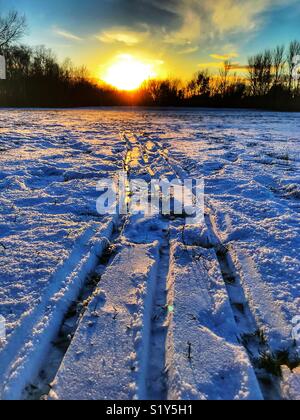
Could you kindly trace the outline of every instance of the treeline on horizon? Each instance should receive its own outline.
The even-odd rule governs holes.
[[[223,66],[218,75],[212,75],[207,70],[199,71],[189,82],[185,83],[177,79],[155,80],[148,80],[135,92],[120,92],[115,89],[90,78],[85,68],[75,68],[69,59],[60,65],[52,51],[43,46],[33,48],[19,43],[26,29],[26,20],[16,12],[10,12],[6,17],[0,17],[0,53],[5,56],[7,69],[7,80],[0,80],[0,107],[68,107],[133,105],[142,106],[168,106],[262,108],[280,110],[300,111],[300,81],[295,78],[295,61],[300,54],[300,42],[294,41],[287,47],[279,46],[272,50],[267,50],[249,58],[248,63],[244,69],[248,75],[242,78],[236,72],[237,66],[229,61],[224,62]]]

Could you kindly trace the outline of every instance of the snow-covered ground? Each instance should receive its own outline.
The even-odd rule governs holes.
[[[97,109],[83,110],[0,111],[0,314],[6,318],[7,338],[0,346],[0,394],[2,399],[37,398],[47,394],[49,399],[227,399],[300,398],[298,370],[290,371],[298,364],[297,347],[292,335],[293,320],[300,312],[299,252],[300,244],[299,205],[300,191],[300,115],[251,111],[193,110]],[[186,226],[183,218],[101,216],[96,213],[97,180],[111,178],[122,169],[126,169],[130,178],[205,178],[205,223],[201,226]]]

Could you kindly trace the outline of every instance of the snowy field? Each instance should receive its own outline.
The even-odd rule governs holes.
[[[295,317],[300,316],[300,219],[300,114],[248,111],[214,110],[189,110],[100,109],[82,110],[0,111],[0,313],[6,320],[6,339],[0,342],[0,399],[176,399],[300,399],[300,341],[295,340]],[[205,179],[205,222],[198,226],[188,226],[182,217],[101,216],[96,212],[97,182],[102,178],[112,178],[121,170],[126,170],[129,178]]]

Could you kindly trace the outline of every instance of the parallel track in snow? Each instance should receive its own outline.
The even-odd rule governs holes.
[[[165,240],[160,249],[160,259],[158,264],[158,268],[155,298],[153,304],[153,309],[151,317],[152,322],[151,326],[150,339],[149,361],[146,374],[147,392],[147,396],[149,400],[167,400],[167,367],[166,363],[167,357],[167,343],[169,316],[171,309],[168,304],[168,279],[170,267],[170,243],[169,232],[166,232]]]
[[[86,278],[83,287],[76,300],[72,301],[71,305],[65,307],[65,315],[55,338],[48,344],[49,350],[42,364],[39,368],[39,372],[37,376],[33,378],[23,391],[22,400],[37,400],[46,399],[51,389],[52,384],[68,350],[72,343],[74,337],[79,326],[80,322],[86,311],[89,303],[97,289],[101,280],[102,271],[92,271]],[[101,267],[103,272],[110,266],[115,256],[116,252],[115,248],[118,244],[122,223],[120,226],[116,226],[115,230],[102,255],[98,260],[97,268]]]
[[[170,315],[174,306],[169,306],[168,291],[168,281],[170,273],[170,222],[165,220],[160,214],[158,221],[165,222],[165,227],[158,226],[156,234],[161,238],[152,306],[146,305],[145,310],[149,312],[144,314],[145,319],[151,319],[150,330],[144,330],[143,334],[148,334],[141,339],[146,345],[147,363],[142,363],[140,375],[145,380],[145,389],[143,397],[150,400],[166,400],[168,396],[168,339]],[[53,342],[45,364],[41,368],[38,377],[28,385],[24,393],[24,399],[39,399],[49,392],[52,382],[60,370],[61,365],[70,347],[80,325],[80,320],[101,283],[101,275],[92,273],[86,280],[85,285],[78,299],[66,308],[65,317],[56,338]],[[257,373],[257,358],[262,352],[267,352],[267,346],[260,334],[252,315],[237,274],[229,259],[228,251],[222,245],[216,233],[211,219],[207,216],[206,223],[214,242],[220,268],[227,290],[231,307],[237,323],[237,331],[239,331],[239,322],[243,327],[243,336],[239,337],[247,352],[254,367]],[[128,178],[126,197],[126,204],[130,205],[135,193],[130,189],[130,183],[132,179],[155,176],[154,169],[159,168],[158,178],[166,174],[175,178],[180,178],[184,171],[177,167],[173,167],[168,157],[168,151],[156,141],[140,135],[130,133],[121,135],[121,139],[126,148],[123,166]],[[104,259],[98,261],[102,266],[104,275],[112,263],[114,249],[121,242],[138,245],[134,238],[130,238],[126,234],[138,220],[128,215],[118,219],[118,229],[114,234],[104,254]],[[266,397],[268,392],[279,397],[275,383],[269,382],[267,389],[265,385],[266,377],[262,378],[256,374]],[[181,224],[184,229],[184,223],[182,219]],[[245,328],[248,333],[245,338]]]
[[[270,374],[261,365],[261,359],[272,354],[263,332],[257,324],[251,310],[244,291],[238,271],[235,267],[230,252],[229,248],[223,245],[217,233],[211,216],[207,214],[205,219],[216,253],[226,288],[239,335],[238,339],[245,348],[252,364],[263,395],[266,400],[281,400],[280,385],[280,378]]]
[[[149,316],[151,321],[149,344],[149,361],[145,367],[146,392],[149,399],[165,399],[167,394],[166,383],[166,357],[165,352],[168,329],[167,324],[168,311],[167,300],[167,281],[169,269],[170,248],[168,228],[160,233],[164,239],[160,247],[160,258],[158,264],[155,295]],[[65,308],[65,315],[56,337],[49,344],[49,351],[45,361],[39,369],[39,374],[28,383],[23,393],[23,399],[35,400],[46,398],[51,388],[52,384],[71,345],[90,301],[93,297],[101,283],[101,276],[98,272],[92,273],[87,277],[81,292],[77,299]],[[159,151],[157,155],[150,150],[152,146],[156,148],[160,146],[156,143],[148,144],[148,149],[146,143],[150,139],[144,139],[144,144],[138,135],[130,135],[122,134],[121,139],[126,145],[123,167],[128,179],[125,202],[129,207],[133,197],[129,182],[133,176],[137,177],[139,173],[153,175],[151,167],[158,157],[165,165],[164,171],[170,171],[170,167],[165,159],[165,151]],[[98,263],[102,265],[103,273],[110,267],[115,255],[114,251],[120,242],[125,229],[130,229],[130,215],[118,217],[118,225],[111,239]]]
[[[91,271],[86,278],[81,289],[78,293],[76,299],[72,301],[69,305],[66,305],[62,322],[57,327],[57,333],[54,339],[48,342],[47,346],[48,350],[47,355],[44,359],[43,363],[38,364],[36,370],[39,374],[31,377],[22,393],[22,399],[27,400],[38,400],[47,398],[54,380],[68,350],[72,343],[74,337],[79,326],[80,321],[84,315],[89,303],[97,289],[101,280],[102,273]],[[115,248],[119,243],[120,238],[128,220],[126,216],[119,216],[115,218],[114,230],[109,238],[107,238],[107,243],[98,259],[98,262],[94,264],[94,268],[101,266],[103,267],[103,272],[109,267],[115,255]],[[129,168],[128,164],[131,159],[131,151],[127,148],[123,161],[123,168],[129,176]],[[127,188],[126,193],[126,201],[129,205],[131,198],[131,192]]]
[[[146,397],[150,400],[166,400],[168,392],[167,385],[167,368],[166,364],[167,356],[167,345],[168,327],[170,308],[168,305],[168,279],[170,267],[170,233],[169,227],[164,229],[161,233],[163,239],[161,244],[160,249],[156,281],[156,289],[152,306],[149,348],[148,352],[149,358],[144,374],[146,383]],[[168,161],[168,151],[159,144],[158,142],[143,134],[134,134],[129,136],[125,136],[128,152],[127,152],[125,169],[129,178],[136,176],[140,173],[143,177],[147,172],[151,177],[155,176],[154,168],[160,167],[161,170],[166,173],[173,173],[175,179],[178,176]]]

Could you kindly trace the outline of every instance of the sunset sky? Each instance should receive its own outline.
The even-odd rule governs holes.
[[[34,45],[43,44],[52,48],[60,59],[68,57],[77,65],[84,64],[94,76],[106,78],[109,67],[121,61],[131,61],[144,66],[144,70],[152,76],[173,76],[187,78],[201,68],[208,68],[216,70],[224,58],[230,58],[236,63],[242,65],[246,63],[248,56],[262,49],[289,42],[295,38],[300,39],[300,0],[109,0],[0,0],[1,11],[13,8],[26,14],[29,28],[24,42]]]

